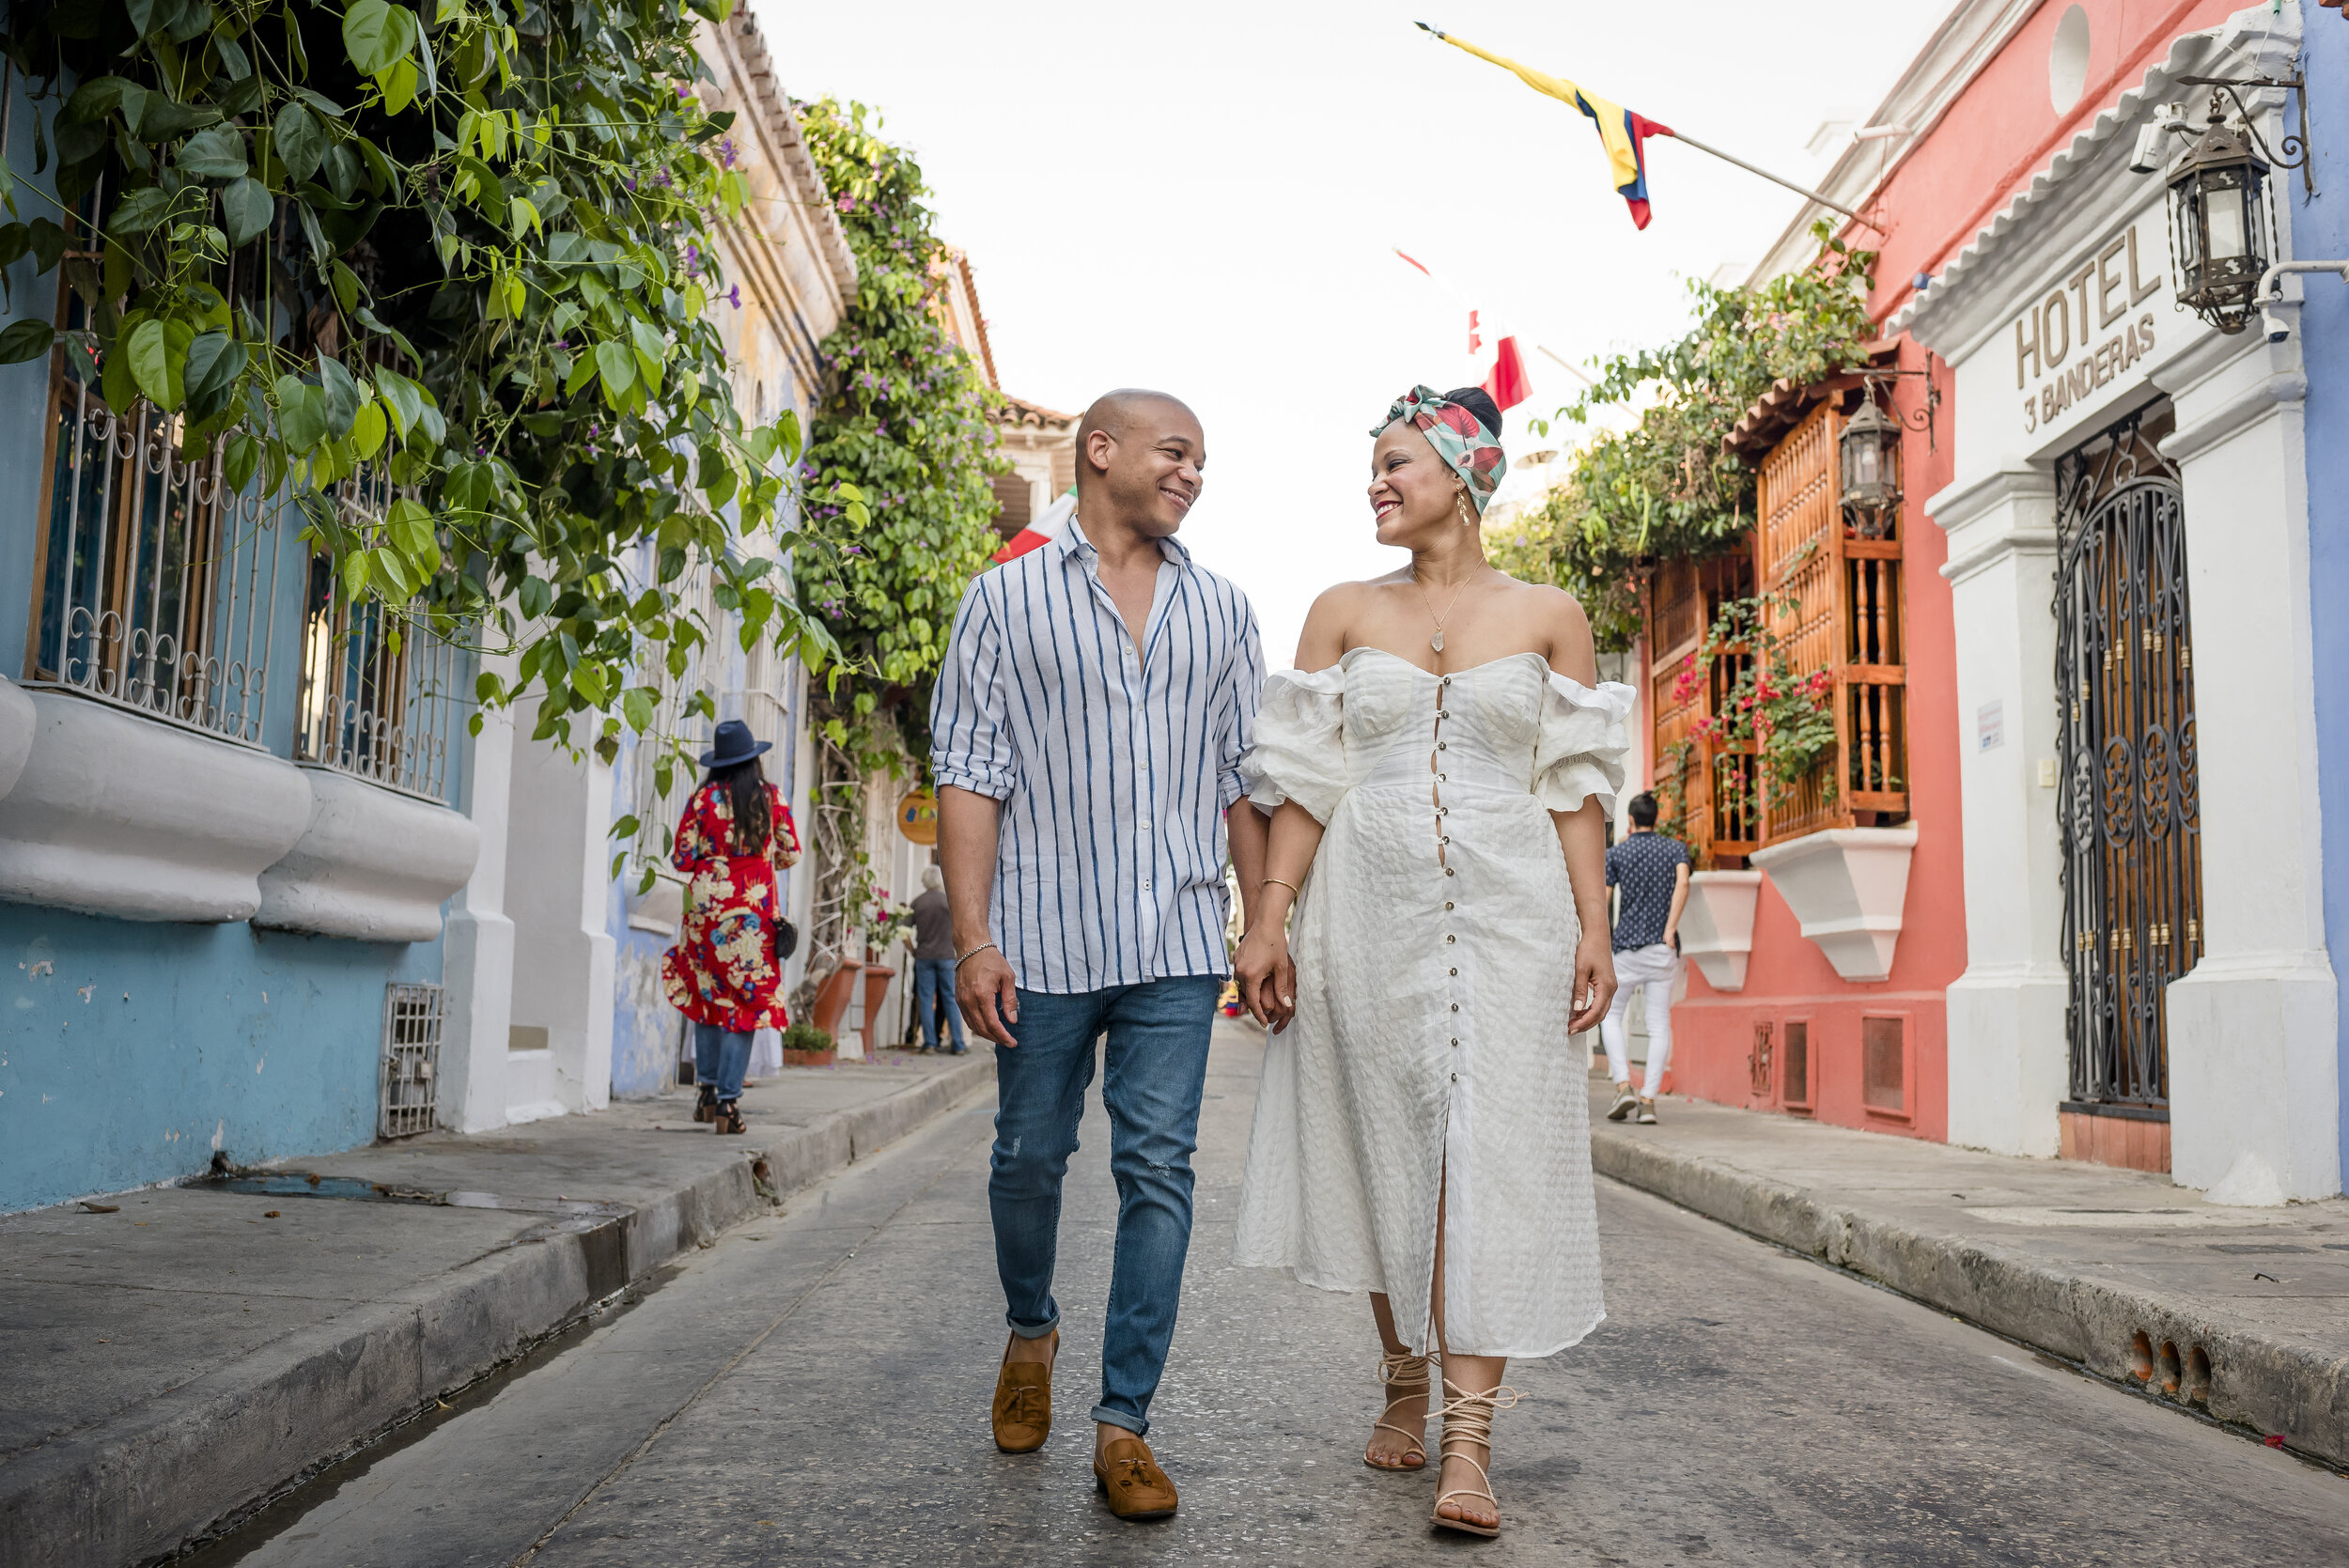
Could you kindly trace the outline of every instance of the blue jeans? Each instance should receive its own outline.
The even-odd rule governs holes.
[[[697,1082],[711,1087],[720,1101],[731,1101],[739,1098],[751,1054],[753,1036],[749,1032],[726,1031],[712,1025],[693,1022]]]
[[[995,1052],[999,1102],[988,1190],[1008,1326],[1022,1337],[1042,1338],[1056,1327],[1062,1313],[1051,1294],[1063,1181],[1094,1072],[1096,1039],[1107,1032],[1103,1100],[1111,1120],[1111,1166],[1120,1199],[1113,1269],[1103,1336],[1101,1400],[1090,1419],[1147,1434],[1147,1414],[1173,1335],[1192,1218],[1193,1154],[1220,976],[1190,976],[1072,995],[1019,991],[1018,1047]]]
[[[958,1052],[965,1048],[964,1025],[955,995],[955,962],[952,958],[916,959],[914,966],[915,999],[925,1048],[935,1048],[939,1043],[936,1016],[941,996],[949,1018],[953,1048]]]

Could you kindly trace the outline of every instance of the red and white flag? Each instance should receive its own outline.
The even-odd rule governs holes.
[[[1039,516],[1023,528],[992,555],[991,559],[998,564],[1009,562],[1058,539],[1066,531],[1077,506],[1077,490],[1073,486]]]
[[[1514,333],[1501,334],[1494,346],[1496,358],[1482,385],[1502,412],[1525,400],[1532,395],[1532,383]],[[1480,308],[1469,306],[1468,343],[1470,357],[1481,359],[1486,339]],[[1463,297],[1422,262],[1396,247],[1393,253],[1457,300]]]

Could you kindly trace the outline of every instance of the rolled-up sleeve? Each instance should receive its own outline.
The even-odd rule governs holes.
[[[1232,718],[1218,762],[1219,809],[1227,811],[1247,793],[1240,765],[1253,744],[1255,726],[1266,675],[1258,629],[1251,606],[1242,598],[1242,625],[1234,660]]]
[[[1018,784],[1017,754],[1007,724],[1008,694],[1002,620],[988,591],[990,576],[981,576],[968,587],[957,612],[944,661],[934,686],[931,711],[933,777],[937,785],[959,787],[998,800],[1011,797]]]

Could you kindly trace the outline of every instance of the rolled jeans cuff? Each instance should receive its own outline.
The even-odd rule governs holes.
[[[1145,1417],[1099,1404],[1089,1414],[1089,1419],[1097,1422],[1117,1426],[1132,1432],[1138,1436],[1145,1436],[1150,1424]]]
[[[1006,1314],[1006,1321],[1011,1332],[1016,1336],[1026,1339],[1042,1339],[1050,1335],[1058,1327],[1058,1317],[1040,1325],[1031,1326]]]

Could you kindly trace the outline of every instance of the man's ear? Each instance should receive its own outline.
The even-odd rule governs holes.
[[[1087,459],[1097,471],[1105,473],[1110,465],[1116,444],[1115,437],[1108,430],[1097,428],[1085,433],[1084,453]]]

